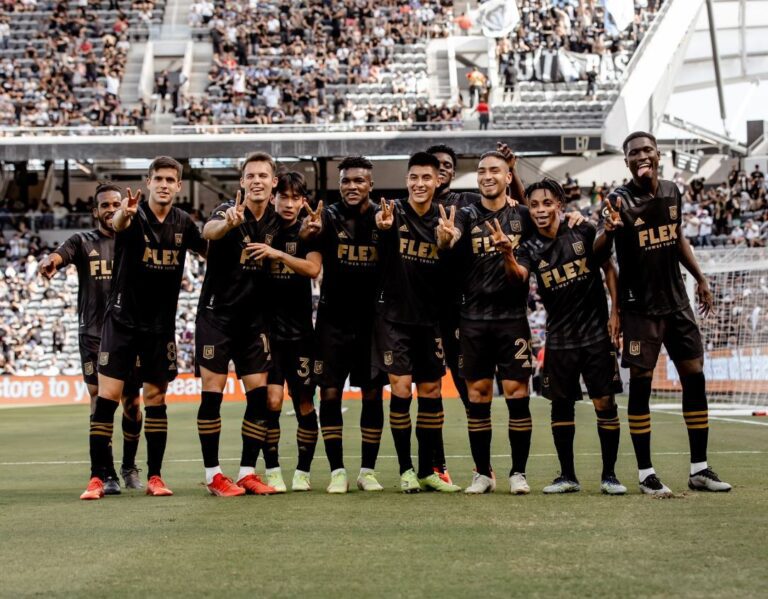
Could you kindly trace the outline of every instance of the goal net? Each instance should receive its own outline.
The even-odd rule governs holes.
[[[710,284],[715,300],[715,314],[704,318],[698,317],[705,350],[704,366],[708,396],[712,402],[748,410],[765,410],[768,405],[768,248],[697,249],[696,258]],[[680,401],[680,384],[679,377],[669,357],[663,352],[654,374],[653,393],[656,402]],[[689,296],[695,306],[695,280],[683,269]]]

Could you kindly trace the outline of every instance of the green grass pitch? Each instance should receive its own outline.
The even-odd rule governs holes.
[[[0,595],[11,597],[30,595],[177,596],[362,597],[581,596],[704,597],[765,596],[768,558],[767,426],[712,419],[710,433],[710,465],[735,487],[729,495],[687,492],[687,439],[680,415],[653,413],[655,465],[663,480],[680,495],[677,499],[655,500],[639,495],[625,411],[621,411],[623,433],[617,475],[631,490],[624,498],[599,495],[600,459],[594,412],[585,401],[577,407],[577,470],[584,490],[569,496],[542,496],[540,489],[556,475],[557,464],[549,429],[548,402],[533,399],[534,435],[528,474],[533,493],[525,497],[510,497],[506,477],[509,465],[505,404],[495,400],[493,453],[500,486],[494,495],[481,496],[423,494],[405,497],[397,492],[397,467],[389,430],[385,430],[378,469],[385,493],[369,495],[354,491],[345,496],[328,496],[324,491],[329,472],[320,442],[314,464],[312,493],[269,497],[216,498],[206,495],[195,425],[196,405],[173,405],[170,409],[170,435],[164,477],[176,494],[169,498],[150,498],[136,491],[90,503],[77,500],[88,479],[86,406],[2,410],[0,414]],[[464,487],[469,481],[471,468],[464,413],[458,400],[446,402],[446,450],[453,478]],[[236,475],[242,405],[226,403],[223,409],[222,459],[226,474]],[[359,465],[359,402],[349,401],[345,419],[346,466],[353,484]],[[295,463],[295,418],[283,412],[281,448],[284,475],[289,485]],[[121,436],[117,431],[116,456],[120,455]],[[146,454],[143,438],[138,456]]]

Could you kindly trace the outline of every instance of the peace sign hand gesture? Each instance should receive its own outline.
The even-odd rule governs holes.
[[[618,194],[611,193],[608,196],[604,203],[602,214],[605,220],[605,231],[612,232],[623,226],[620,214],[622,199]],[[611,201],[612,198],[616,200],[615,209]]]
[[[227,209],[225,213],[226,221],[231,230],[239,226],[245,222],[245,204],[241,200],[241,192],[239,189],[236,195],[235,205]]]
[[[305,201],[303,205],[304,209],[307,211],[308,215],[303,222],[303,227],[308,234],[313,235],[319,233],[322,229],[322,221],[323,201],[319,200],[316,210],[312,209],[309,203]]]
[[[130,187],[127,187],[127,197],[122,198],[120,208],[125,216],[129,218],[135,216],[138,208],[138,204],[142,194],[142,193],[139,189],[134,196]]]
[[[382,197],[380,203],[381,210],[375,215],[376,224],[379,229],[386,230],[390,229],[394,223],[394,201],[388,201]]]
[[[436,235],[439,249],[445,249],[452,246],[458,238],[460,234],[459,230],[455,225],[456,206],[451,206],[448,216],[443,205],[439,204],[438,206],[440,214],[439,223],[436,229]]]
[[[491,235],[491,241],[499,252],[508,256],[514,256],[512,243],[508,236],[503,231],[498,219],[494,218],[493,225],[490,221],[486,221],[485,224]]]

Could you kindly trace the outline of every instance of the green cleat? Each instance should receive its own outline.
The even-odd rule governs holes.
[[[361,470],[357,479],[357,486],[361,491],[374,492],[383,491],[382,485],[377,481],[374,470],[369,469],[361,469]]]
[[[410,469],[400,475],[400,484],[401,492],[406,493],[417,493],[421,491],[421,486],[414,470]]]
[[[433,491],[445,493],[453,493],[461,491],[461,487],[457,485],[448,483],[441,479],[439,475],[435,473],[433,473],[426,477],[419,479],[419,483],[422,490],[427,491]]]
[[[348,492],[349,486],[347,476],[345,469],[341,468],[331,472],[331,480],[327,488],[327,492],[331,494],[344,494]]]
[[[296,470],[293,477],[292,484],[292,492],[303,492],[311,490],[310,473]]]
[[[271,487],[279,494],[286,493],[287,488],[282,475],[281,469],[279,467],[265,470],[265,478],[264,480],[265,484]]]

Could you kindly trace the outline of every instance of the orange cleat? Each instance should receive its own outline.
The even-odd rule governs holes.
[[[276,489],[264,483],[258,475],[250,474],[238,480],[236,484],[240,487],[245,490],[246,494],[259,495],[268,495],[277,493]]]
[[[147,485],[146,494],[153,496],[172,496],[173,492],[167,487],[159,475],[155,475],[150,477]]]
[[[104,485],[102,480],[98,477],[92,477],[90,480],[86,490],[80,495],[80,500],[96,500],[101,499],[104,495]]]
[[[206,485],[208,490],[213,496],[224,497],[241,496],[246,494],[245,489],[237,485],[229,478],[218,472],[213,478],[212,482]]]
[[[452,480],[447,468],[442,471],[436,467],[432,469],[438,476],[441,480],[447,484],[453,484]]]

